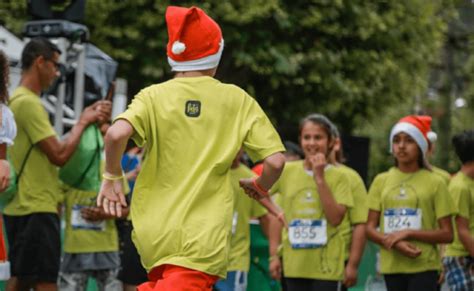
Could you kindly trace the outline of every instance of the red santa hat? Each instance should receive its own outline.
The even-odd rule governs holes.
[[[392,152],[392,144],[394,136],[401,132],[403,132],[407,134],[413,138],[420,148],[423,154],[424,159],[428,148],[428,133],[431,132],[431,123],[432,119],[430,116],[422,115],[410,115],[400,119],[398,123],[392,128],[390,136],[390,152]]]
[[[217,67],[221,57],[224,45],[221,29],[217,23],[213,20],[202,10],[196,7],[186,8],[173,6],[169,6],[166,11],[166,19],[169,39],[167,47],[168,62],[174,71],[193,71],[210,69]]]

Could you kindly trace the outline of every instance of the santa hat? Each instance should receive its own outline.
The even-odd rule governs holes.
[[[390,152],[392,152],[392,145],[394,136],[401,132],[403,132],[407,134],[413,138],[420,148],[423,154],[423,157],[425,157],[428,147],[428,133],[431,132],[431,123],[432,119],[430,116],[420,115],[411,115],[402,118],[396,125],[392,128],[390,136]]]
[[[172,68],[172,71],[193,71],[210,69],[217,67],[221,57],[224,45],[221,29],[218,24],[207,15],[200,9],[196,7],[186,8],[173,6],[169,6],[166,11],[166,19],[169,39],[167,47],[168,62]]]

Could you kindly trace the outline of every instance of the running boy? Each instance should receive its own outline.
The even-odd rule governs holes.
[[[150,280],[139,286],[137,290],[210,290],[218,277],[225,278],[232,219],[233,199],[229,172],[232,161],[242,146],[253,160],[264,160],[263,175],[246,187],[269,189],[278,178],[284,166],[283,146],[278,135],[269,120],[256,101],[240,88],[220,82],[214,78],[224,45],[220,27],[198,7],[184,8],[171,6],[167,8],[166,16],[169,38],[167,49],[168,61],[175,74],[175,79],[148,87],[137,94],[126,112],[118,116],[105,138],[106,170],[98,201],[108,213],[121,215],[121,207],[126,205],[120,181],[122,174],[120,160],[129,138],[133,139],[139,147],[147,143],[148,155],[136,180],[132,204],[131,215],[134,228],[132,236]]]

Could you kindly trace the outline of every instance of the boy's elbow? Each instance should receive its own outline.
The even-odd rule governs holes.
[[[125,133],[121,131],[116,128],[112,127],[107,131],[107,132],[105,136],[105,142],[108,143],[114,144],[115,143],[120,142],[120,141],[128,138]]]
[[[265,159],[265,166],[269,166],[271,168],[275,171],[280,172],[283,170],[285,163],[285,158],[281,151],[270,156]]]

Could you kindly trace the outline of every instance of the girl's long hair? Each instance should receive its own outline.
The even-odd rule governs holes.
[[[2,50],[0,50],[0,103],[6,104],[8,100],[8,93],[9,75],[9,71],[8,60],[6,56]]]

